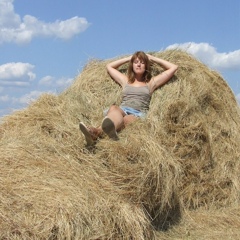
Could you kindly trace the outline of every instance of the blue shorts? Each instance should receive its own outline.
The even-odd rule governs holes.
[[[137,117],[143,118],[147,115],[146,114],[145,112],[142,112],[133,108],[129,107],[121,106],[119,106],[123,111],[126,115],[133,115]],[[109,107],[107,110],[106,108],[103,112],[104,116],[106,116],[109,110]]]
[[[134,116],[142,118],[145,117],[146,113],[140,111],[130,107],[121,106],[119,107],[123,110],[126,115],[134,115]]]

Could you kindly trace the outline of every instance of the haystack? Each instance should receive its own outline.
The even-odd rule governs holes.
[[[186,53],[175,50],[152,54],[177,64],[179,68],[174,78],[153,94],[149,113],[144,121],[140,119],[119,134],[120,140],[116,142],[110,140],[105,136],[91,148],[86,147],[84,139],[78,128],[79,121],[95,126],[100,125],[104,110],[114,103],[119,103],[121,98],[121,88],[107,75],[105,67],[110,60],[93,60],[88,63],[72,85],[64,92],[57,96],[45,94],[27,108],[4,118],[0,127],[1,151],[0,162],[1,170],[0,225],[0,237],[9,239],[153,239],[173,237],[173,229],[184,224],[186,220],[186,211],[213,211],[228,207],[239,210],[240,133],[240,111],[232,92],[222,77]],[[162,71],[159,66],[152,65],[153,75]],[[126,72],[127,65],[123,65],[121,71]],[[183,233],[175,230],[175,234]]]

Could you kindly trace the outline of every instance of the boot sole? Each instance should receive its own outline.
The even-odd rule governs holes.
[[[102,123],[102,130],[107,134],[110,139],[111,137],[111,139],[116,141],[120,139],[119,138],[115,129],[115,128],[114,124],[110,118],[106,117],[106,119],[105,117]]]

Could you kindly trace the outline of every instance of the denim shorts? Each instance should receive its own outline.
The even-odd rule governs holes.
[[[137,117],[144,118],[146,115],[146,113],[140,111],[130,107],[120,106],[120,107],[124,112],[126,115],[133,115]]]
[[[146,114],[145,112],[142,112],[133,108],[124,106],[119,106],[123,111],[126,115],[133,115],[137,117],[143,118],[147,115]],[[109,108],[105,109],[103,112],[104,116],[106,116],[109,110]]]

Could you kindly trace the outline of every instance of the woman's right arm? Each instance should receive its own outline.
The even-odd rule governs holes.
[[[121,73],[117,68],[126,63],[130,61],[131,60],[131,56],[123,58],[122,58],[112,62],[108,63],[106,67],[109,74],[113,79],[114,80],[122,86],[128,82],[128,80],[127,76]]]

